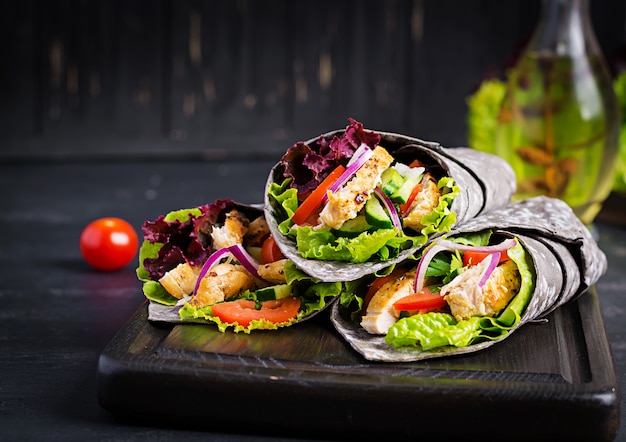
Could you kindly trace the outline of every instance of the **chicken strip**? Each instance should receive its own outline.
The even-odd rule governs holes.
[[[423,178],[421,183],[422,187],[418,194],[411,205],[408,214],[403,217],[403,227],[412,229],[419,232],[424,226],[422,220],[424,216],[431,213],[439,204],[441,193],[433,176],[427,173],[426,173]]]
[[[284,269],[287,259],[282,259],[266,264],[261,264],[257,270],[260,277],[269,282],[273,284],[286,284],[286,279]]]
[[[366,313],[362,318],[361,326],[371,334],[386,334],[389,328],[398,321],[400,312],[393,309],[393,304],[400,299],[413,293],[414,287],[415,270],[404,274],[395,279],[384,284],[373,296],[367,308]]]
[[[459,321],[475,316],[494,316],[504,309],[512,298],[518,293],[521,283],[521,277],[514,261],[509,260],[496,267],[483,287],[479,287],[479,282],[489,264],[489,257],[477,265],[470,267],[446,285],[442,287],[441,292],[450,307],[452,315]]]
[[[253,246],[261,246],[263,241],[270,233],[269,227],[264,217],[265,216],[260,216],[255,219],[249,223],[247,231],[245,235],[245,240],[248,245]]]
[[[200,308],[224,301],[233,297],[247,290],[255,288],[256,280],[243,266],[237,264],[223,263],[212,267],[205,277],[201,281],[196,293],[188,303],[194,307]]]
[[[230,246],[243,243],[243,239],[249,228],[249,221],[247,217],[236,209],[233,209],[227,213],[224,223],[221,227],[213,227],[211,234],[214,244],[215,249],[225,248]]]
[[[340,189],[335,192],[328,192],[328,202],[321,212],[320,217],[322,224],[330,226],[332,228],[340,228],[346,220],[355,218],[360,210],[363,208],[369,196],[374,190],[380,179],[382,174],[392,163],[394,159],[383,147],[377,146],[373,151],[371,158],[356,172],[354,177]]]
[[[178,299],[180,299],[193,293],[201,268],[198,266],[192,266],[186,262],[180,264],[173,269],[165,273],[162,278],[159,279],[159,283],[163,286],[168,293]]]

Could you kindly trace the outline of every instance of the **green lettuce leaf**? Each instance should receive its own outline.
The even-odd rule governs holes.
[[[141,244],[139,251],[139,264],[136,270],[137,277],[142,281],[146,282],[150,281],[148,271],[145,269],[143,264],[146,259],[151,258],[157,258],[159,250],[163,247],[163,243],[151,243],[145,239]]]
[[[142,290],[146,298],[157,303],[169,306],[174,306],[179,300],[167,292],[163,286],[157,281],[152,281],[148,280],[143,283]]]
[[[626,72],[623,72],[614,79],[614,87],[620,110],[621,116],[621,122],[620,139],[617,157],[615,163],[615,174],[613,190],[620,192],[626,192]]]
[[[273,183],[270,186],[268,192],[270,200],[274,202],[272,204],[273,209],[278,211],[276,218],[279,222],[278,227],[279,231],[285,235],[289,234],[290,229],[293,224],[291,219],[299,205],[299,202],[297,196],[297,189],[289,187],[292,178],[286,178],[281,184]]]
[[[426,237],[409,237],[403,233],[397,234],[397,229],[381,229],[370,232],[364,232],[353,238],[335,236],[330,228],[315,229],[309,226],[301,226],[296,229],[296,241],[298,252],[305,258],[324,260],[346,261],[356,263],[366,262],[376,254],[380,260],[386,260],[396,257],[401,250],[422,244],[426,241]]]
[[[506,84],[499,80],[491,79],[482,82],[477,91],[467,99],[468,112],[467,117],[467,129],[468,145],[477,150],[489,153],[495,153],[495,140],[498,121],[499,110],[506,91]]]
[[[451,314],[433,312],[425,314],[421,314],[401,319],[390,328],[385,338],[387,343],[396,347],[414,346],[426,350],[444,346],[452,345],[456,347],[464,347],[470,344],[480,333],[479,318],[471,318],[457,323]]]
[[[420,232],[427,238],[435,233],[450,232],[456,221],[456,212],[451,212],[450,208],[454,200],[460,193],[460,189],[455,183],[453,178],[449,177],[443,177],[438,182],[438,187],[442,193],[438,205],[431,213],[424,216],[421,222],[424,227]]]

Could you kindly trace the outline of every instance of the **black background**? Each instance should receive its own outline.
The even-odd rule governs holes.
[[[404,133],[453,147],[466,144],[466,100],[485,76],[500,75],[528,38],[539,16],[539,0],[321,0],[312,2],[283,0],[256,1],[92,0],[2,2],[0,9],[0,31],[5,38],[0,50],[0,161],[112,159],[137,157],[146,160],[161,158],[274,158],[294,142],[347,126],[350,116],[372,129]],[[615,66],[624,42],[626,2],[619,0],[590,1],[591,21],[607,59]]]

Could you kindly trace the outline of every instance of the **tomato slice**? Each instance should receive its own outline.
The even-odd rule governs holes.
[[[362,309],[362,313],[365,314],[368,306],[372,298],[381,287],[388,282],[393,280],[406,271],[405,269],[401,268],[396,268],[388,275],[384,276],[375,278],[370,284],[367,292],[365,296]]]
[[[432,293],[428,288],[424,287],[420,292],[402,298],[394,303],[393,306],[397,311],[428,310],[440,308],[445,306],[446,302],[443,297],[438,293]]]
[[[414,159],[409,165],[410,169],[411,168],[423,167],[425,165],[418,159]]]
[[[465,251],[463,255],[463,265],[465,266],[472,265],[476,265],[480,263],[484,259],[491,254],[488,252],[469,251]],[[509,259],[507,252],[503,250],[500,257],[499,263],[503,262]]]
[[[406,203],[402,204],[399,206],[400,212],[401,214],[405,214],[409,211],[412,204],[422,188],[422,183],[418,183],[413,189]]]
[[[310,194],[296,210],[292,218],[292,220],[295,224],[300,225],[304,223],[314,212],[321,204],[324,196],[335,181],[342,175],[345,170],[344,166],[340,165],[332,171],[315,190],[313,190]]]
[[[279,260],[285,258],[278,246],[275,240],[271,234],[263,243],[261,248],[260,257],[263,264],[271,263]]]
[[[264,301],[260,310],[255,309],[255,302],[251,300],[239,300],[219,303],[212,306],[212,312],[216,316],[223,322],[228,323],[237,323],[245,328],[254,320],[264,319],[273,323],[279,323],[288,321],[296,317],[300,307],[300,300],[293,296],[284,299]]]

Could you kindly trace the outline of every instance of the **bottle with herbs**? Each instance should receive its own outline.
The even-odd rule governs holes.
[[[530,41],[514,67],[508,73],[507,88],[498,117],[495,145],[495,153],[507,160],[516,172],[518,183],[516,199],[545,195],[561,199],[569,204],[580,219],[586,224],[591,224],[612,188],[615,162],[619,139],[619,111],[609,71],[591,25],[588,0],[543,0],[540,20]]]

